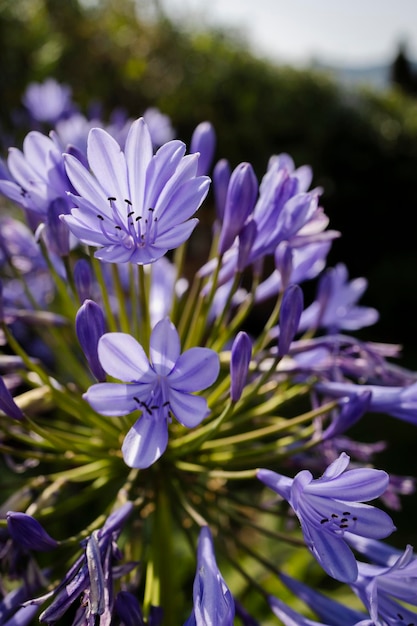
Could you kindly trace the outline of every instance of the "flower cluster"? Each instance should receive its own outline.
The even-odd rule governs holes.
[[[195,129],[189,147],[175,136],[169,118],[152,108],[135,121],[117,113],[108,121],[83,116],[72,100],[70,88],[51,80],[29,86],[23,100],[31,127],[20,149],[13,146],[0,168],[1,215],[0,220],[0,452],[4,485],[0,507],[0,623],[11,626],[41,623],[77,626],[225,626],[281,623],[285,626],[393,626],[417,624],[416,557],[410,545],[401,550],[381,541],[395,531],[395,511],[401,507],[401,496],[414,492],[414,478],[391,475],[373,465],[383,442],[361,443],[349,435],[351,427],[375,412],[417,424],[417,374],[394,365],[398,347],[360,340],[347,333],[375,323],[379,313],[358,303],[367,285],[364,279],[349,280],[344,264],[326,269],[326,258],[337,232],[330,230],[309,166],[296,167],[288,154],[273,155],[260,182],[249,161],[232,168],[224,158],[214,163],[216,139],[212,125],[205,121]],[[305,305],[303,282],[317,279],[316,299]],[[212,232],[198,226],[201,211],[212,217]],[[317,589],[328,575],[332,580],[333,597]],[[256,307],[266,319],[261,329],[250,323]]]

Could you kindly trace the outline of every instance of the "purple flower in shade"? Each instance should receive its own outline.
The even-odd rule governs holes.
[[[213,168],[213,188],[217,218],[221,224],[223,220],[229,182],[231,175],[231,170],[229,162],[225,159],[220,159]]]
[[[100,622],[109,624],[114,610],[113,580],[126,574],[135,567],[137,563],[118,564],[122,556],[121,551],[117,546],[116,541],[128,516],[132,510],[132,504],[127,502],[109,516],[101,529],[94,531],[83,543],[84,550],[82,555],[77,559],[58,586],[51,591],[40,597],[28,601],[25,605],[43,605],[48,599],[53,598],[52,603],[40,614],[39,621],[54,624],[58,622],[75,601],[82,599],[81,615],[76,615],[81,623],[94,624],[96,616],[100,616]]]
[[[100,306],[93,301],[88,299],[83,304],[77,312],[75,323],[77,337],[86,357],[91,371],[98,381],[105,381],[106,374],[99,361],[97,348],[100,337],[105,333],[106,329],[104,314]]]
[[[204,121],[197,125],[192,135],[190,143],[190,153],[199,153],[200,156],[198,164],[198,169],[197,171],[198,175],[206,175],[210,170],[214,155],[216,144],[216,136],[215,131],[211,123],[207,121]]]
[[[54,78],[48,78],[42,83],[30,83],[25,92],[23,98],[23,102],[33,119],[39,122],[48,122],[53,124],[70,112],[73,107],[71,96],[71,90],[69,86],[58,83]]]
[[[317,299],[302,313],[299,330],[322,327],[334,332],[341,329],[354,331],[378,322],[379,315],[375,308],[358,306],[357,302],[363,294],[367,287],[367,280],[363,278],[357,278],[349,282],[346,266],[341,263],[334,268],[328,269],[322,276],[318,284]]]
[[[150,362],[140,344],[131,335],[116,332],[103,335],[98,343],[98,354],[101,365],[108,374],[127,383],[99,383],[89,388],[84,397],[96,411],[104,415],[117,416],[125,415],[139,409],[143,413],[126,435],[122,448],[124,460],[129,467],[146,468],[155,462],[165,451],[168,440],[168,423],[171,412],[180,423],[189,428],[197,426],[209,413],[206,399],[192,393],[209,387],[216,380],[219,372],[219,356],[209,348],[194,347],[180,354],[180,341],[177,331],[168,318],[163,318],[153,329],[150,340]]]
[[[330,397],[354,397],[362,394],[366,392],[370,392],[371,396],[368,408],[369,412],[385,413],[411,423],[417,424],[417,383],[402,387],[395,386],[391,387],[387,387],[380,385],[358,385],[353,383],[337,382],[323,382],[316,384],[315,389],[321,393]]]
[[[358,563],[358,579],[351,584],[352,588],[367,608],[375,623],[391,626],[414,626],[417,622],[417,611],[411,610],[410,605],[417,607],[417,562],[411,546],[407,546],[405,552],[399,556],[391,566],[385,567],[364,563]]]
[[[212,536],[208,526],[203,526],[200,531],[197,554],[197,569],[193,587],[193,597],[194,605],[191,615],[183,626],[233,626],[235,613],[234,600],[218,568],[215,557]]]
[[[348,454],[342,453],[326,470],[320,479],[314,479],[309,470],[302,470],[292,479],[266,469],[260,469],[257,474],[258,478],[282,497],[288,501],[299,519],[307,546],[323,568],[329,575],[343,582],[353,582],[358,574],[358,567],[354,556],[344,538],[345,532],[378,539],[388,536],[395,528],[390,517],[384,512],[363,502],[376,498],[384,492],[388,484],[389,478],[385,471],[368,468],[359,468],[346,471],[350,460]]]
[[[234,341],[231,350],[230,370],[231,384],[230,396],[233,402],[237,402],[241,396],[243,389],[245,385],[252,353],[252,343],[248,335],[243,331],[239,332]]]
[[[197,176],[198,155],[185,155],[185,144],[176,140],[166,143],[153,155],[152,140],[145,121],[141,118],[131,125],[123,153],[118,143],[105,130],[97,128],[91,130],[88,137],[88,162],[93,174],[73,156],[66,154],[66,164],[68,176],[79,195],[69,194],[77,208],[73,208],[70,215],[63,216],[70,229],[78,239],[91,246],[98,246],[95,256],[104,261],[111,262],[145,264],[154,262],[169,250],[177,247],[189,237],[199,220],[190,218],[200,206],[208,191],[210,180],[206,177]]]
[[[369,619],[369,614],[368,616],[361,612],[347,607],[339,602],[334,600],[303,583],[281,572],[280,579],[295,596],[305,602],[324,623],[337,626],[352,626],[363,620]],[[274,597],[274,604],[276,600]]]
[[[360,622],[352,616],[345,615],[343,609],[347,608],[340,605],[341,609],[340,614],[336,614],[328,620],[318,622],[302,615],[277,598],[270,595],[268,598],[269,604],[273,612],[281,621],[286,626],[382,626],[380,623],[376,624],[372,621],[366,618],[362,620],[360,614],[358,613]]]
[[[58,546],[58,542],[49,535],[44,529],[40,522],[26,513],[9,511],[6,515],[7,525],[10,535],[15,542],[23,548],[28,550],[47,551],[54,549]]]

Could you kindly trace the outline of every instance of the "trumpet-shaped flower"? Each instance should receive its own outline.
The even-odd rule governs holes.
[[[138,468],[146,468],[155,462],[164,452],[168,441],[168,431],[167,426],[170,413],[174,415],[180,423],[189,428],[197,426],[209,413],[206,399],[192,393],[209,387],[216,379],[219,372],[219,360],[217,354],[209,348],[194,347],[180,354],[180,341],[177,331],[168,318],[163,318],[153,329],[150,340],[150,362],[140,344],[130,335],[116,332],[104,334],[100,339],[98,345],[98,354],[101,365],[108,374],[128,383],[98,383],[89,388],[85,397],[92,407],[101,414],[112,416],[122,416],[139,409],[143,413],[129,431],[124,441],[122,448],[124,459],[128,466]]]
[[[329,575],[343,582],[354,582],[359,574],[356,560],[344,537],[346,532],[377,539],[388,536],[395,528],[390,517],[384,512],[362,502],[374,499],[382,494],[387,487],[389,478],[386,472],[370,468],[359,468],[346,471],[350,460],[348,454],[342,453],[326,470],[320,479],[314,479],[309,470],[302,470],[292,479],[266,469],[259,469],[257,475],[259,479],[289,502],[299,519],[307,546],[323,568]]]
[[[67,173],[78,195],[70,194],[77,208],[73,208],[70,215],[63,216],[73,234],[86,244],[99,247],[94,255],[105,262],[146,264],[154,262],[169,250],[177,247],[189,237],[198,222],[195,218],[189,220],[204,200],[209,188],[209,179],[204,176],[197,176],[198,154],[185,155],[185,145],[176,139],[163,145],[154,156],[150,133],[144,119],[140,118],[131,125],[123,152],[115,139],[103,129],[95,128],[90,131],[88,138],[87,157],[92,174],[75,156],[65,155]]]

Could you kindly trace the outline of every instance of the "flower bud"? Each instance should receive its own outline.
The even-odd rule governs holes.
[[[86,300],[80,308],[77,313],[75,322],[76,326],[76,333],[80,344],[87,359],[91,371],[98,381],[103,382],[106,378],[106,374],[99,361],[97,348],[100,337],[106,332],[104,315],[100,307],[93,300]]]
[[[252,344],[248,335],[244,331],[240,331],[236,337],[232,345],[230,366],[231,386],[230,394],[233,402],[237,402],[240,398],[245,385],[251,357],[252,353]]]
[[[238,260],[237,258],[237,270],[240,272],[244,270],[248,262],[249,257],[257,234],[257,228],[255,220],[250,219],[243,227],[239,235]]]
[[[217,217],[221,223],[223,219],[228,187],[231,175],[231,170],[229,162],[225,159],[221,159],[216,164],[213,170],[213,188],[215,203]]]
[[[247,218],[252,211],[254,207],[258,191],[258,184],[256,176],[250,163],[241,163],[236,167],[231,176],[228,188],[225,206],[223,222],[220,237],[218,249],[220,254],[222,254],[231,247],[236,237],[240,232]]]
[[[207,121],[200,123],[195,129],[192,136],[190,144],[190,153],[193,154],[197,152],[200,154],[198,162],[197,176],[206,175],[210,170],[215,151],[216,141],[216,137],[214,129],[211,123]]]
[[[143,626],[143,614],[139,603],[136,597],[132,594],[126,591],[120,591],[117,595],[115,601],[115,611],[120,619],[121,623],[125,626]]]
[[[289,245],[287,241],[282,241],[277,247],[274,255],[275,261],[275,266],[280,275],[281,279],[281,289],[284,290],[288,287],[293,269],[293,254],[291,246]]]
[[[288,287],[284,293],[281,305],[280,314],[280,331],[278,343],[278,355],[281,357],[288,353],[292,341],[297,331],[303,307],[303,293],[298,284],[293,284]]]
[[[6,515],[8,530],[13,540],[20,546],[26,549],[40,551],[48,551],[58,546],[58,542],[49,535],[38,521],[31,516],[24,513],[9,511]]]
[[[68,255],[70,247],[69,242],[70,231],[65,221],[60,218],[61,214],[68,214],[68,206],[66,202],[63,198],[57,198],[49,204],[47,215],[47,240],[49,249],[55,254],[61,257]]]

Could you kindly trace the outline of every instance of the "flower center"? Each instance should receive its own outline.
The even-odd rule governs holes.
[[[342,531],[342,533],[347,530],[351,530],[356,525],[357,517],[351,515],[350,511],[344,511],[341,515],[336,513],[332,513],[329,517],[324,517],[320,520],[320,524],[327,527],[330,530],[338,532],[338,531]]]
[[[108,199],[112,213],[112,217],[104,216],[101,214],[97,214],[100,223],[100,227],[103,233],[111,244],[120,244],[129,249],[134,247],[141,248],[154,243],[157,235],[157,229],[158,217],[154,215],[154,209],[150,207],[144,215],[138,214],[133,209],[132,202],[128,199],[123,199],[126,206],[126,213],[124,217],[116,207],[117,198],[111,195]]]

